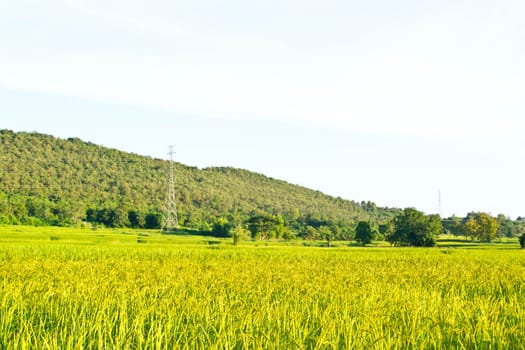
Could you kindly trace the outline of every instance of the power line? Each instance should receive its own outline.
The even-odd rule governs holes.
[[[173,159],[174,151],[174,147],[170,145],[168,154],[170,157],[170,164],[168,174],[168,186],[166,199],[165,204],[163,221],[162,226],[162,231],[167,233],[174,232],[178,230],[178,222],[176,202],[175,193],[175,186],[174,163]]]

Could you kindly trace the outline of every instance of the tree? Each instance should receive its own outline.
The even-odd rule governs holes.
[[[370,244],[375,237],[377,232],[373,229],[371,224],[367,221],[359,221],[356,228],[355,239],[359,242],[364,246],[367,244]]]
[[[232,226],[226,218],[219,218],[213,225],[212,232],[215,236],[220,237],[231,237],[232,235],[230,231],[231,231]]]
[[[233,244],[237,246],[240,241],[242,239],[249,236],[250,232],[243,227],[239,225],[233,231]]]
[[[136,210],[130,210],[128,213],[128,219],[131,226],[131,227],[136,228],[144,228],[145,224],[145,216],[140,212]]]
[[[473,239],[475,238],[484,241],[492,242],[490,241],[495,238],[498,231],[499,225],[497,219],[485,213],[469,213],[466,218],[464,225],[464,229],[466,236],[469,235]]]
[[[303,234],[304,239],[311,240],[315,240],[319,238],[319,234],[318,230],[314,227],[310,226],[307,226],[305,229],[304,236]]]
[[[388,240],[388,237],[392,235],[394,233],[395,229],[395,225],[393,220],[391,220],[387,222],[379,225],[378,229],[379,233],[382,237],[384,239]]]
[[[9,208],[9,201],[7,195],[3,193],[0,190],[0,215],[5,215],[6,217],[9,213],[10,215]]]
[[[278,215],[273,217],[274,225],[270,233],[270,238],[279,238],[277,239],[283,238],[288,235],[288,231],[289,231],[285,225],[284,220],[284,218],[280,215]]]
[[[518,237],[522,235],[525,235],[525,222],[523,221],[515,221],[514,223],[513,236],[517,236]]]
[[[441,219],[439,215],[435,214],[431,214],[426,216],[427,222],[427,229],[430,235],[430,239],[425,246],[435,246],[436,244],[436,240],[439,235],[443,233],[443,228]]]
[[[444,228],[445,233],[450,234],[457,236],[464,235],[463,224],[462,226],[461,218],[458,217],[454,215],[453,216],[442,220],[443,230]]]
[[[473,213],[469,213],[465,219],[463,226],[463,231],[467,239],[470,236],[472,240],[479,235],[480,227],[479,223]]]
[[[414,246],[435,246],[436,242],[436,237],[442,232],[442,225],[438,215],[427,215],[413,208],[406,208],[394,219],[395,231],[388,239],[393,245]]]
[[[265,240],[270,238],[275,235],[275,231],[278,226],[283,224],[282,219],[280,220],[277,216],[261,213],[254,213],[250,218],[247,223],[253,239]]]
[[[525,233],[523,233],[519,238],[520,245],[522,249],[525,249]]]
[[[97,210],[91,208],[86,211],[86,221],[92,223],[98,222],[97,221]]]
[[[128,211],[126,207],[119,205],[112,211],[113,216],[112,217],[112,223],[111,227],[129,227],[130,225],[128,214]]]
[[[111,226],[112,224],[112,218],[113,216],[112,211],[106,208],[104,208],[96,211],[96,219],[95,221],[102,224],[106,226]]]
[[[145,228],[150,229],[159,229],[161,228],[162,216],[160,213],[148,213],[145,217]]]
[[[499,225],[497,219],[485,213],[480,213],[478,218],[480,225],[480,230],[479,239],[485,241],[490,242],[496,237],[498,230]]]
[[[328,248],[329,247],[331,247],[334,236],[334,234],[332,230],[327,226],[322,226],[317,230],[321,238],[327,241]]]
[[[499,214],[496,218],[498,222],[499,228],[498,226],[497,236],[499,240],[503,237],[512,237],[513,235],[513,224],[511,220],[504,215],[503,214]]]

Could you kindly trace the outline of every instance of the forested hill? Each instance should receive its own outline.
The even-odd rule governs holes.
[[[87,220],[96,220],[95,215],[113,215],[114,222],[108,224],[116,226],[129,225],[128,216],[131,221],[149,214],[158,214],[165,198],[168,162],[104,147],[75,138],[63,139],[41,134],[0,130],[0,215],[3,221],[40,220],[46,223],[69,224]],[[358,220],[369,219],[378,222],[386,221],[394,215],[397,210],[378,208],[372,203],[359,203],[329,196],[319,192],[244,170],[232,168],[212,168],[200,169],[176,163],[176,192],[180,223],[187,227],[198,228],[205,227],[221,217],[242,221],[255,212],[282,217],[289,222],[336,223],[340,226],[354,225]],[[143,225],[143,219],[139,219],[131,224]]]

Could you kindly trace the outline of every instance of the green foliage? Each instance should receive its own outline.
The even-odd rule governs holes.
[[[327,226],[322,226],[318,228],[318,233],[321,238],[322,239],[327,241],[328,247],[330,247],[332,246],[332,242],[335,236],[333,231]]]
[[[394,219],[395,231],[386,239],[394,245],[407,246],[415,246],[428,247],[436,245],[436,238],[442,231],[442,225],[439,216],[435,215],[427,215],[413,208],[407,208]]]
[[[379,234],[384,238],[391,236],[394,233],[395,229],[394,220],[387,222],[379,225],[378,228]]]
[[[158,213],[163,206],[166,191],[168,162],[106,148],[74,138],[66,140],[36,133],[17,133],[7,130],[0,130],[1,161],[0,172],[0,216],[10,223],[16,223],[25,217],[35,217],[48,224],[68,225],[83,221],[114,227],[130,226],[134,227],[160,228],[161,218]],[[177,163],[175,167],[176,177],[176,194],[179,222],[186,227],[197,229],[208,227],[207,231],[211,230],[210,224],[217,218],[226,218],[234,225],[249,221],[252,212],[282,218],[280,226],[263,234],[269,238],[303,236],[308,225],[317,228],[323,225],[330,226],[337,239],[349,239],[349,232],[358,220],[365,219],[380,223],[390,220],[397,211],[393,209],[378,208],[371,202],[358,203],[325,195],[319,192],[244,170],[231,168],[212,168],[200,169]]]
[[[525,248],[525,233],[524,233],[519,237],[519,241],[521,248]]]
[[[272,238],[280,238],[280,234],[284,232],[284,223],[282,217],[263,213],[259,212],[260,213],[252,213],[250,217],[247,222],[249,231],[250,230],[252,239],[259,240],[264,240]]]
[[[457,236],[464,235],[465,233],[464,226],[462,222],[462,219],[456,216],[453,216],[442,220],[443,229],[445,234],[451,234]]]
[[[315,240],[320,239],[320,235],[318,231],[315,227],[309,226],[307,226],[305,230],[304,237],[304,239],[311,240]]]
[[[17,133],[7,130],[0,130],[0,224],[56,225],[60,226],[81,225],[85,222],[95,226],[160,229],[167,182],[168,162],[103,147],[74,138],[66,140],[36,133]],[[319,192],[244,170],[231,168],[210,168],[202,169],[176,164],[176,194],[179,223],[189,229],[211,232],[217,218],[224,218],[234,227],[242,224],[249,228],[254,238],[265,239],[289,239],[298,237],[306,239],[354,240],[356,224],[360,221],[369,221],[373,227],[379,227],[382,236],[399,245],[413,244],[397,233],[392,219],[401,212],[397,209],[381,208],[370,202],[356,202],[328,196]],[[456,235],[467,235],[474,239],[490,241],[497,237],[518,237],[525,232],[525,219],[514,221],[498,216],[496,234],[493,218],[477,214],[470,214],[465,220],[455,217],[443,220],[444,231]],[[425,244],[432,244],[431,238]],[[329,233],[323,226],[329,227]]]
[[[364,245],[369,244],[374,240],[377,233],[377,231],[373,229],[372,225],[367,221],[359,221],[356,228],[355,238],[357,242],[359,242]]]
[[[220,217],[213,225],[212,232],[212,234],[218,237],[231,237],[232,235],[231,228],[232,230],[232,224],[225,218]]]
[[[234,245],[238,245],[240,242],[242,240],[250,236],[250,232],[246,229],[243,227],[239,225],[233,231],[233,243]]]
[[[498,231],[499,225],[498,220],[488,214],[484,213],[469,213],[466,218],[464,224],[464,231],[466,236],[469,236],[473,239],[478,239],[484,241],[491,242],[495,238]]]
[[[162,215],[159,213],[148,213],[145,217],[145,227],[143,228],[150,229],[160,229],[162,224]]]
[[[452,234],[456,236],[463,236],[486,241],[490,241],[497,237],[501,239],[505,237],[509,238],[518,237],[523,233],[525,233],[525,221],[518,219],[514,221],[501,214],[494,218],[487,214],[483,213],[469,213],[465,218],[461,218],[454,216],[442,220],[444,232],[448,234]],[[497,224],[497,229],[495,234],[493,230]]]
[[[144,214],[138,211],[134,210],[130,210],[128,213],[128,219],[130,224],[132,228],[144,228],[146,223]]]

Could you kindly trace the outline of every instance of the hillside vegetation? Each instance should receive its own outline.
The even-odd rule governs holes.
[[[0,130],[0,222],[15,223],[68,225],[86,221],[101,222],[108,226],[158,227],[167,184],[167,161],[107,148],[75,138],[63,139],[41,134]],[[219,218],[225,218],[232,223],[244,222],[254,215],[273,216],[297,232],[307,226],[318,227],[325,225],[338,228],[332,231],[341,233],[354,227],[359,220],[370,220],[376,223],[388,222],[398,211],[394,209],[379,208],[370,202],[359,203],[329,196],[322,193],[245,170],[221,167],[200,169],[176,163],[176,192],[180,223],[185,227],[206,230]]]

